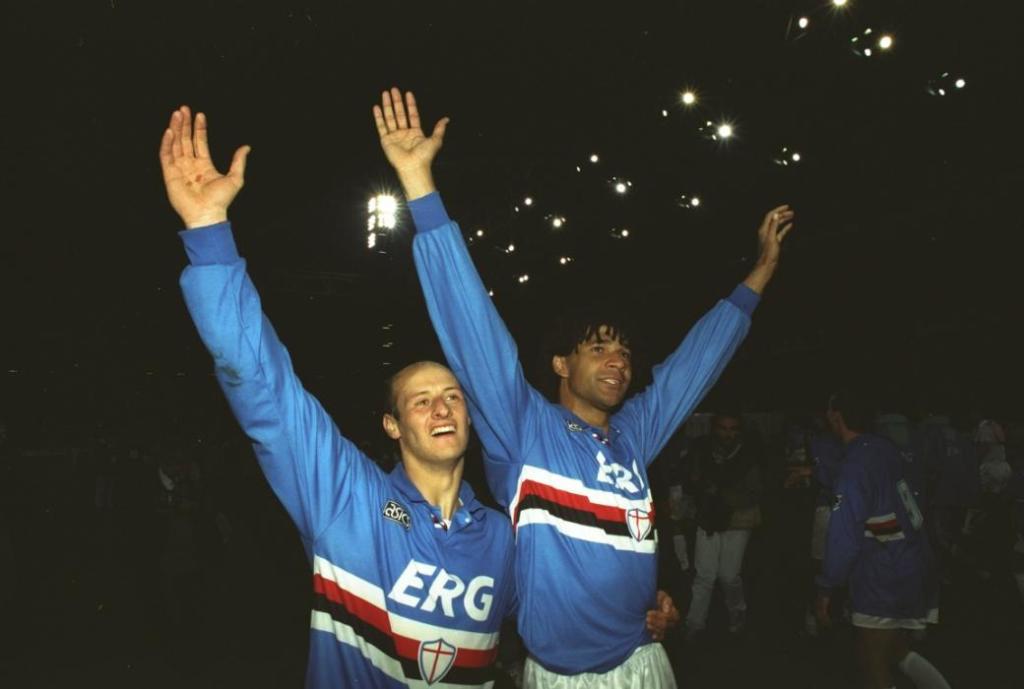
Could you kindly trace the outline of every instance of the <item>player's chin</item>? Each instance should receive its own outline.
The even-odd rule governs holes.
[[[602,411],[611,412],[621,405],[625,396],[625,391],[624,389],[620,391],[607,391],[600,395],[600,398]]]
[[[451,462],[459,459],[465,454],[468,444],[468,438],[457,434],[452,434],[437,438],[433,448],[433,455],[438,461],[445,462]]]

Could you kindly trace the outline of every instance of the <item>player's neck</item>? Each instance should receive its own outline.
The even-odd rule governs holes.
[[[464,459],[460,458],[454,464],[436,465],[411,458],[405,458],[403,462],[410,481],[417,489],[428,503],[441,511],[443,518],[450,519],[458,506],[464,463]]]
[[[559,389],[559,400],[560,404],[586,423],[601,430],[606,434],[608,433],[610,416],[608,412],[598,408],[569,391],[564,381]]]

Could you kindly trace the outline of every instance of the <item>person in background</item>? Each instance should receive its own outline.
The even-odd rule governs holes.
[[[857,631],[858,658],[867,689],[890,689],[895,687],[892,670],[897,667],[921,689],[950,689],[943,675],[927,660],[909,648],[908,632],[938,621],[938,589],[922,515],[904,475],[903,462],[896,447],[886,439],[866,432],[873,418],[873,411],[862,396],[843,390],[830,396],[826,414],[830,429],[845,447],[837,478],[822,571],[817,579],[818,593],[816,608],[819,625],[826,627],[831,624],[830,605],[833,590],[848,584],[853,626]]]
[[[713,415],[711,435],[697,440],[690,453],[691,463],[689,483],[697,502],[697,525],[694,562],[696,573],[693,583],[691,602],[686,618],[686,638],[691,640],[705,629],[715,581],[722,586],[729,618],[729,632],[734,634],[743,630],[746,622],[746,602],[741,574],[744,557],[752,530],[762,522],[759,501],[761,491],[760,458],[750,444],[744,443],[740,414],[722,411]]]

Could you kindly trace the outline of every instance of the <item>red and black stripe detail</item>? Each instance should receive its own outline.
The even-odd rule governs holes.
[[[875,536],[890,536],[898,534],[902,532],[898,519],[894,518],[881,522],[868,522],[866,525],[867,529]]]
[[[520,498],[512,518],[513,524],[518,526],[522,510],[535,508],[543,510],[558,518],[585,526],[600,528],[607,534],[632,538],[625,519],[626,511],[621,508],[594,503],[585,496],[562,490],[546,484],[530,480],[523,482],[520,487]],[[654,528],[646,535],[645,540],[654,540]],[[653,527],[654,513],[652,508],[647,512]]]
[[[351,627],[358,636],[384,654],[399,662],[406,678],[422,680],[418,662],[418,657],[420,641],[398,635],[391,630],[387,612],[346,591],[330,580],[314,574],[313,609],[330,615],[334,621]],[[495,679],[494,664],[497,654],[497,646],[487,651],[459,648],[453,666],[444,677],[443,681],[450,684],[481,685]]]

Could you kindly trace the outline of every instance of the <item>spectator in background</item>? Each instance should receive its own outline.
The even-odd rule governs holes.
[[[931,540],[936,546],[940,571],[943,581],[952,581],[954,561],[962,549],[963,532],[968,508],[976,502],[980,487],[975,448],[969,436],[956,428],[948,415],[938,410],[927,413],[918,428],[922,455],[928,476],[926,494],[929,500],[930,518],[926,524]]]
[[[690,607],[686,620],[686,637],[691,640],[705,629],[715,581],[719,581],[723,589],[729,616],[729,631],[736,634],[744,628],[746,619],[746,604],[741,573],[744,556],[752,530],[762,522],[759,501],[761,490],[759,458],[741,436],[741,421],[738,413],[720,412],[713,417],[711,435],[696,441],[690,455],[692,459],[690,478],[691,490],[697,500],[697,525],[694,565],[696,570]]]
[[[974,446],[978,464],[979,497],[974,506],[968,509],[963,531],[967,541],[969,555],[976,574],[984,581],[1005,573],[1009,566],[1006,558],[1013,541],[1012,524],[1012,499],[1006,494],[1013,472],[1006,455],[1004,428],[996,420],[984,419],[977,424],[974,436]]]

